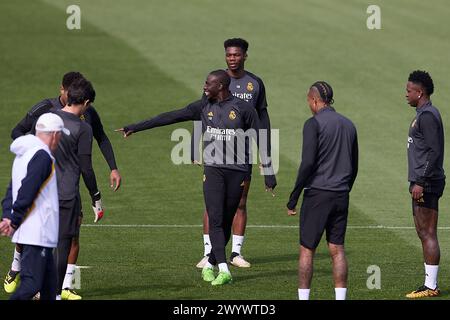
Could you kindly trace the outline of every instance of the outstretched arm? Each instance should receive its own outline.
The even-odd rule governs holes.
[[[160,114],[154,117],[144,121],[128,125],[116,130],[123,133],[124,137],[127,137],[133,133],[145,130],[168,125],[176,123],[181,122],[192,120],[201,120],[201,110],[203,106],[203,100],[199,100],[190,104],[184,108]]]

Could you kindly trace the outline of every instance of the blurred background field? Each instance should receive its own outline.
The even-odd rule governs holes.
[[[106,217],[95,227],[87,193],[82,183],[85,224],[81,231],[81,250],[78,264],[92,267],[82,270],[80,295],[87,299],[297,299],[298,218],[287,217],[285,206],[299,166],[303,123],[311,116],[306,103],[306,90],[315,80],[327,80],[334,88],[336,109],[353,120],[358,129],[360,148],[360,172],[351,196],[351,207],[346,244],[350,264],[348,299],[403,299],[405,293],[423,283],[423,269],[421,247],[413,226],[407,178],[406,148],[408,129],[415,112],[404,100],[407,75],[416,68],[430,71],[435,83],[434,104],[440,108],[446,132],[449,132],[450,66],[448,34],[450,10],[445,0],[422,1],[416,0],[380,1],[382,30],[368,30],[366,25],[368,1],[294,0],[272,1],[135,0],[131,1],[76,0],[81,9],[81,30],[68,30],[66,8],[74,2],[63,0],[5,0],[0,2],[0,185],[4,190],[9,180],[13,156],[9,151],[10,131],[33,105],[44,98],[57,96],[62,74],[77,69],[93,82],[97,93],[95,105],[114,148],[124,185],[115,193],[109,190],[109,170],[98,148],[94,145],[94,166],[106,209]],[[272,127],[280,130],[278,187],[275,199],[265,193],[262,178],[254,174],[248,206],[248,228],[243,254],[254,265],[248,270],[232,268],[235,284],[216,289],[203,282],[195,265],[203,254],[201,220],[203,212],[202,171],[198,166],[171,164],[170,153],[176,142],[170,140],[171,131],[181,127],[192,129],[190,122],[138,133],[126,141],[113,129],[187,104],[201,96],[203,82],[209,71],[225,67],[223,41],[231,37],[243,37],[250,42],[246,69],[260,76],[265,82]],[[447,189],[440,202],[441,269],[439,279],[443,299],[447,299],[450,285],[450,197]],[[330,260],[323,242],[318,249],[311,297],[315,299],[334,299]],[[13,246],[7,238],[0,240],[0,277],[5,275],[11,263]],[[381,290],[369,290],[366,286],[369,265],[379,265],[382,275]],[[8,299],[7,295],[0,289],[0,299]],[[444,168],[450,168],[447,156]]]

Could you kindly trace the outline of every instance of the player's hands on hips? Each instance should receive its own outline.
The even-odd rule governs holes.
[[[102,218],[104,214],[102,203],[101,196],[100,192],[98,192],[92,196],[92,206],[94,213],[94,223],[95,223],[102,219]]]
[[[419,185],[415,184],[412,188],[411,193],[413,199],[417,201],[418,200],[420,200],[423,196],[423,187]]]
[[[271,192],[271,193],[274,198],[275,195],[274,190],[277,184],[276,178],[275,175],[265,175],[264,178],[265,180],[266,192]]]
[[[120,128],[115,130],[116,132],[120,132],[122,133],[124,138],[126,138],[132,134],[133,132],[134,131],[129,129],[126,127],[122,127],[124,128]]]
[[[121,183],[121,177],[119,172],[118,169],[115,169],[111,171],[110,176],[110,187],[113,188],[113,191],[117,191],[120,187]]]

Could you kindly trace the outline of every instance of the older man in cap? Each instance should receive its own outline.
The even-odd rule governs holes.
[[[19,137],[11,144],[10,150],[16,155],[12,170],[12,179],[7,190],[6,196],[2,202],[3,216],[0,225],[0,234],[6,236],[12,236],[12,242],[23,246],[21,280],[18,290],[11,296],[11,300],[31,300],[39,291],[41,299],[48,300],[54,300],[56,296],[56,270],[52,250],[57,246],[59,225],[59,208],[57,183],[52,152],[56,150],[61,137],[61,132],[69,134],[68,130],[64,128],[63,120],[57,115],[52,113],[46,113],[39,118],[36,124],[36,134]]]

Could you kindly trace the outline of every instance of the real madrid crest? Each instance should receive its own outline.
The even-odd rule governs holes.
[[[213,112],[209,112],[208,115],[207,114],[209,120],[212,120],[213,116]]]
[[[85,117],[83,113],[80,117],[80,120],[85,121]]]
[[[254,87],[252,82],[248,82],[247,86],[247,90],[249,91],[253,91]]]
[[[229,119],[234,120],[236,118],[236,114],[235,111],[231,110],[233,111],[230,111],[229,115]]]

